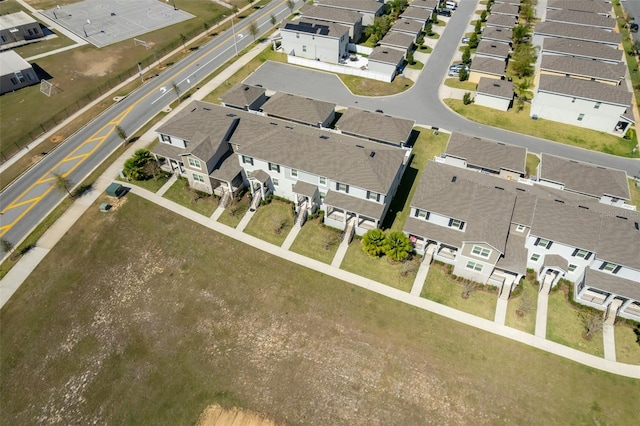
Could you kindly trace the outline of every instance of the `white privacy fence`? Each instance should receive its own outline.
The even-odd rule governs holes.
[[[336,64],[331,64],[319,61],[288,55],[288,63],[322,70],[334,73],[348,74],[380,81],[391,82],[396,72],[387,74],[377,72]]]

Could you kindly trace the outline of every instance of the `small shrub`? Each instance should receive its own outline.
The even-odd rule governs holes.
[[[464,105],[468,105],[472,103],[473,101],[473,99],[471,97],[471,93],[469,92],[465,92],[463,96],[463,103]]]
[[[455,281],[457,281],[458,277],[457,275],[453,274],[451,274],[451,278]]]

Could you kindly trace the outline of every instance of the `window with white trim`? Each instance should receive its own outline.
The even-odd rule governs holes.
[[[464,226],[464,222],[456,219],[450,219],[449,222],[448,226],[454,228],[456,228],[462,230]]]
[[[372,191],[367,191],[367,197],[370,201],[371,200],[378,202],[380,201],[380,194]]]
[[[302,51],[305,52],[307,51],[306,45],[303,45],[302,47]]]
[[[298,175],[298,170],[296,169],[291,169],[291,175],[292,177],[296,177],[297,179]]]
[[[577,249],[577,250],[574,255],[576,257],[577,257],[581,258],[586,259],[589,253],[589,252],[585,250]]]
[[[568,267],[568,272],[573,272],[577,269],[577,265],[571,264],[569,264]]]
[[[188,163],[190,167],[194,168],[201,169],[201,163],[199,160],[189,157],[188,159]]]
[[[518,224],[516,228],[516,231],[519,232],[525,232],[523,231],[527,228],[523,225]]]
[[[272,178],[272,183],[274,187],[278,187],[279,186],[279,182],[277,178]]]
[[[474,245],[472,251],[473,254],[484,258],[488,258],[491,254],[491,250],[480,246]]]
[[[247,164],[254,165],[254,159],[251,157],[243,155],[242,158],[242,160],[243,164]]]
[[[479,263],[472,261],[468,261],[465,268],[481,272],[483,268],[483,265]]]
[[[608,272],[615,274],[621,269],[621,266],[610,262],[603,262],[599,269]]]
[[[599,109],[601,105],[601,102],[596,102],[594,106],[594,109]]]
[[[348,193],[349,191],[349,185],[348,185],[344,183],[336,182],[336,190],[340,192]]]
[[[203,176],[199,174],[195,173],[193,173],[192,176],[193,176],[193,180],[197,182],[204,183],[205,183],[205,180]]]
[[[539,238],[535,241],[534,245],[548,249],[551,247],[552,243],[551,241],[546,239]]]
[[[161,139],[164,143],[165,142],[171,143],[171,137],[169,135],[161,134]]]
[[[535,253],[530,257],[530,260],[533,262],[537,262],[539,260],[540,256],[539,254]]]
[[[577,117],[577,121],[582,121],[585,115],[586,114],[581,114],[583,113],[579,114],[578,119]]]
[[[416,208],[414,215],[415,217],[420,218],[426,220],[428,220],[430,216],[430,212],[425,210],[417,209]]]
[[[327,178],[325,177],[320,176],[319,179],[319,184],[325,186],[327,185]]]
[[[280,166],[278,164],[272,163],[268,163],[269,170],[271,171],[275,171],[279,173],[280,171]]]

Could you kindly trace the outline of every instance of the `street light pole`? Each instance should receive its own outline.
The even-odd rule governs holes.
[[[239,56],[238,51],[236,40],[234,24],[234,16],[232,16],[232,28],[234,44],[236,56]]]

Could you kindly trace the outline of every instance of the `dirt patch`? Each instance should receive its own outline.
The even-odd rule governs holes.
[[[73,57],[70,63],[74,64],[75,72],[78,76],[93,77],[101,77],[110,73],[111,71],[119,62],[121,55],[116,51],[107,55],[100,51],[96,50],[89,51],[76,51],[73,53]]]
[[[213,426],[217,425],[234,426],[275,426],[277,423],[265,416],[249,411],[236,408],[230,409],[225,409],[217,405],[211,405],[203,412],[198,421],[197,426]]]

